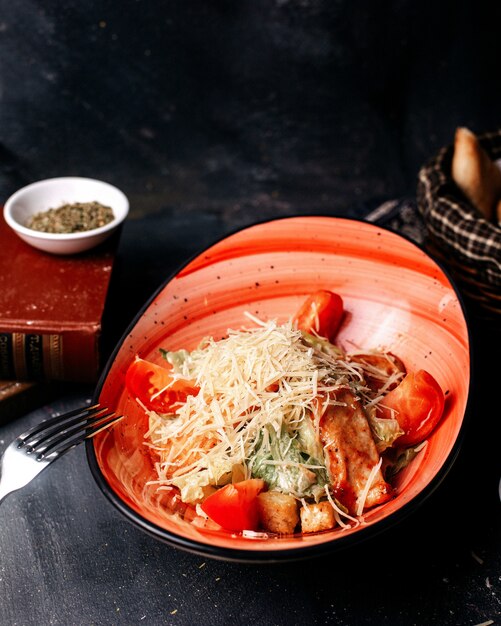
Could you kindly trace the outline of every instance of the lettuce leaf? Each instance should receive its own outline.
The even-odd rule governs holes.
[[[343,351],[338,347],[330,342],[326,339],[311,334],[301,330],[303,340],[306,344],[323,353],[331,356],[335,358],[342,358],[344,355]]]
[[[313,457],[302,449],[297,437],[289,433],[283,427],[278,434],[272,425],[267,425],[261,431],[256,441],[253,454],[249,460],[249,466],[252,477],[264,479],[270,489],[293,495],[300,498],[310,496],[316,497],[328,482],[328,477],[324,462]]]
[[[418,454],[419,450],[416,451],[416,447],[412,447],[410,448],[397,448],[389,451],[385,458],[384,477],[389,482],[394,476],[408,465],[415,457]]]
[[[190,354],[187,350],[183,349],[176,351],[170,351],[160,348],[159,350],[163,358],[172,366],[174,371],[179,374],[183,374],[183,367],[185,363],[189,358]]]
[[[369,413],[368,418],[370,426],[376,445],[379,455],[394,444],[393,443],[404,433],[396,419],[386,418],[379,418]]]

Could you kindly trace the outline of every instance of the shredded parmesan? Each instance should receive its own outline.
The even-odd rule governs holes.
[[[283,425],[302,422],[314,409],[313,403],[318,394],[319,380],[324,391],[333,390],[340,385],[337,379],[328,380],[328,367],[311,358],[311,350],[303,343],[301,333],[290,325],[278,326],[275,322],[261,323],[256,328],[239,331],[229,331],[227,338],[220,341],[206,340],[203,347],[192,352],[182,374],[195,381],[200,390],[196,397],[190,396],[179,409],[176,416],[163,417],[150,413],[150,427],[148,435],[152,446],[161,451],[161,478],[181,488],[183,501],[193,501],[200,498],[202,486],[209,484],[218,484],[233,466],[245,464],[256,438],[265,425],[271,424],[277,433]],[[270,382],[276,383],[277,389],[270,391]]]
[[[425,448],[427,446],[428,442],[429,441],[425,440],[416,447],[414,448],[414,452],[418,452]]]
[[[365,384],[363,366],[340,355],[328,354],[304,341],[303,334],[290,322],[279,326],[275,320],[264,322],[247,312],[246,316],[255,326],[237,331],[230,329],[224,339],[207,338],[174,369],[174,380],[189,379],[199,388],[199,393],[178,407],[175,415],[162,416],[145,409],[149,417],[149,429],[145,436],[147,444],[159,454],[156,484],[180,488],[183,502],[195,503],[204,498],[204,487],[221,485],[231,480],[231,474],[238,466],[247,477],[251,473],[250,460],[258,437],[262,436],[261,449],[271,445],[266,430],[271,427],[278,435],[283,428],[294,433],[305,419],[311,423],[319,442],[320,419],[327,401],[334,405],[333,395],[347,385],[365,407],[370,407],[381,400]],[[314,464],[288,463],[268,460],[269,464],[286,465],[308,471],[320,467]],[[360,514],[379,464],[371,473],[358,507]],[[348,516],[333,505],[337,515]]]
[[[249,530],[243,530],[242,532],[242,536],[246,538],[252,539],[256,539],[260,540],[269,538],[269,534],[265,532],[261,532]]]
[[[350,524],[345,523],[342,519],[342,517],[354,522],[354,527],[358,526],[360,522],[355,517],[351,516],[340,508],[336,503],[332,497],[329,488],[327,484],[324,489],[328,500],[334,511],[335,518],[338,524],[344,529],[353,528]]]
[[[357,516],[361,516],[363,512],[365,505],[366,500],[377,473],[381,467],[382,463],[382,457],[380,457],[379,462],[372,468],[370,472],[363,490],[358,500],[357,504],[357,508],[356,512]]]

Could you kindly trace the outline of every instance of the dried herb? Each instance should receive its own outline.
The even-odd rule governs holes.
[[[110,222],[115,218],[111,208],[94,201],[93,202],[65,204],[58,208],[53,208],[33,215],[25,225],[34,230],[50,233],[57,233],[61,234],[82,232],[101,227]]]

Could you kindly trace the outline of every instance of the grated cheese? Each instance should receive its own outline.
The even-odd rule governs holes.
[[[344,529],[353,528],[350,524],[343,521],[343,517],[349,520],[355,522],[353,527],[357,527],[360,523],[357,519],[341,509],[336,503],[332,497],[329,489],[328,485],[325,485],[324,489],[328,500],[334,511],[335,518],[337,523]]]
[[[246,538],[252,539],[256,539],[260,540],[264,539],[268,539],[270,536],[268,533],[264,532],[255,531],[249,530],[243,530],[242,532],[242,536]]]
[[[357,508],[356,512],[357,516],[361,516],[363,512],[368,494],[373,483],[374,479],[382,464],[382,457],[380,457],[379,462],[373,466],[370,472],[363,490],[358,500],[357,504]]]
[[[162,416],[152,411],[146,411],[149,417],[149,428],[146,434],[147,444],[159,454],[160,459],[157,464],[158,484],[179,487],[183,502],[195,503],[201,500],[208,485],[218,486],[230,481],[234,467],[242,467],[246,476],[250,475],[248,464],[253,448],[260,433],[266,433],[262,445],[270,445],[265,428],[271,426],[278,435],[283,427],[294,433],[304,420],[312,421],[318,440],[320,418],[327,402],[336,403],[327,397],[347,385],[364,406],[372,406],[380,400],[364,383],[363,366],[340,356],[327,354],[306,343],[301,332],[290,322],[279,326],[275,320],[264,322],[247,312],[246,317],[256,325],[239,331],[229,330],[226,338],[217,341],[209,336],[178,365],[174,366],[174,380],[187,379],[194,381],[201,391],[195,396],[188,396],[186,402],[178,407],[175,415]],[[303,463],[304,470],[317,467]],[[366,497],[370,487],[369,480],[365,492]]]
[[[196,397],[190,396],[174,416],[163,417],[150,412],[150,427],[147,435],[151,445],[160,452],[160,478],[180,488],[184,502],[194,502],[202,496],[202,486],[209,484],[219,484],[235,465],[245,465],[257,436],[266,424],[271,424],[277,433],[283,425],[297,424],[315,410],[314,401],[320,388],[327,391],[338,387],[341,381],[328,378],[328,367],[312,359],[311,349],[303,343],[301,333],[288,324],[279,327],[274,321],[264,323],[254,318],[257,328],[228,332],[228,337],[219,341],[209,338],[186,359],[177,377],[189,377],[201,390]],[[274,382],[277,388],[270,391],[270,386]]]

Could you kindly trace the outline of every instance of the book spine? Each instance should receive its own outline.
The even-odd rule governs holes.
[[[56,334],[30,334],[13,332],[15,333],[0,333],[0,378],[14,378],[19,380],[50,379],[60,379],[63,372],[63,336]]]
[[[97,377],[99,365],[97,342],[97,338],[88,333],[66,333],[61,334],[43,333],[0,332],[0,379],[33,380],[64,380],[80,382],[93,382]]]

